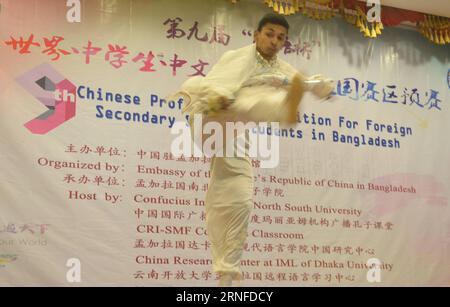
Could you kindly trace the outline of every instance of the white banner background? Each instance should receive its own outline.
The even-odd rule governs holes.
[[[80,259],[81,285],[215,285],[205,227],[203,205],[209,165],[206,161],[165,160],[172,138],[167,118],[185,121],[178,104],[158,103],[197,70],[193,66],[206,61],[205,74],[224,52],[252,43],[251,33],[267,9],[254,1],[241,1],[235,7],[227,1],[82,1],[82,23],[67,23],[65,1],[3,1],[0,16],[0,208],[0,284],[5,285],[71,285],[66,278],[68,258]],[[328,21],[314,21],[301,16],[289,16],[291,53],[280,52],[280,56],[308,75],[319,73],[341,82],[332,101],[319,102],[307,95],[301,105],[301,122],[294,130],[293,137],[281,137],[281,161],[278,168],[269,170],[255,168],[255,197],[243,266],[245,286],[372,285],[366,280],[368,258],[381,260],[381,285],[450,285],[450,218],[448,206],[450,174],[450,148],[447,140],[450,129],[449,85],[447,80],[449,65],[449,47],[430,44],[419,33],[397,28],[388,28],[375,40],[367,39],[338,17]],[[15,80],[43,63],[47,63],[77,87],[76,116],[45,134],[33,134],[23,125],[47,109]],[[400,148],[348,144],[333,141],[333,130],[340,134],[399,140]],[[88,86],[92,90],[139,97],[140,104],[126,104],[85,97]],[[106,110],[155,115],[156,123],[105,118]],[[412,135],[366,130],[366,121],[412,128]],[[49,161],[90,163],[101,166],[99,170],[49,166]],[[416,192],[386,192],[369,189],[369,184],[413,187]],[[47,50],[54,36],[63,37],[57,48],[59,57]],[[153,72],[140,71],[151,50]],[[330,119],[330,126],[311,123],[312,116]],[[352,129],[338,124],[341,116],[358,125]],[[187,62],[175,70],[170,66],[175,56]],[[347,88],[346,77],[359,81],[358,97],[352,84]],[[89,42],[100,49],[87,62]],[[22,48],[31,35],[36,44],[28,46],[29,54]],[[127,51],[123,58],[117,57],[115,44]],[[181,18],[175,32],[170,33],[171,21]],[[165,169],[167,173],[142,173],[147,170]],[[314,140],[313,133],[323,133],[325,140]],[[370,97],[370,81],[377,93]],[[119,197],[115,204],[106,195]],[[206,33],[208,41],[200,41]],[[218,34],[223,26],[224,37]]]

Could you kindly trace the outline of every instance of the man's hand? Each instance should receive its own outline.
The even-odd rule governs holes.
[[[218,101],[219,105],[220,105],[222,110],[224,110],[228,108],[231,104],[231,99],[230,101],[227,97],[223,96],[219,96]]]
[[[321,75],[314,75],[307,79],[305,82],[308,86],[309,90],[316,96],[319,98],[329,98],[331,94],[334,89],[334,81],[330,79],[326,79]]]
[[[215,94],[208,97],[207,103],[208,105],[207,112],[209,115],[213,115],[220,111],[220,110],[224,110],[228,108],[231,103],[231,100],[230,100],[225,96]]]

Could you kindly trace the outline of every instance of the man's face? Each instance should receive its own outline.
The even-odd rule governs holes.
[[[267,59],[270,59],[276,55],[280,49],[284,46],[287,36],[287,29],[280,25],[268,23],[262,27],[261,31],[255,31],[254,37],[257,49],[262,56]]]

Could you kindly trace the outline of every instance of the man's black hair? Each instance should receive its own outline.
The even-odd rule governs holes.
[[[286,30],[289,30],[289,25],[286,19],[281,15],[273,13],[269,13],[265,15],[262,18],[259,22],[257,30],[260,31],[262,30],[263,26],[267,24],[268,23],[279,25],[280,25],[286,28]]]

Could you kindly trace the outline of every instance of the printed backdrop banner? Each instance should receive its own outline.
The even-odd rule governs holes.
[[[80,1],[81,22],[68,22],[77,16],[77,7],[68,7],[63,0],[0,0],[0,284],[9,286],[30,285],[47,285],[124,286],[212,286],[218,282],[211,264],[211,248],[205,229],[204,199],[209,177],[209,159],[200,157],[176,157],[171,154],[172,128],[176,122],[187,122],[181,111],[184,101],[166,99],[190,76],[204,76],[225,51],[251,44],[254,31],[260,18],[270,10],[256,1],[240,1],[236,6],[227,1],[98,0]],[[263,169],[257,157],[252,160],[255,178],[254,201],[242,265],[245,286],[358,285],[450,285],[450,144],[449,46],[432,45],[417,32],[399,28],[387,28],[376,40],[366,39],[338,17],[328,21],[316,21],[297,15],[287,17],[291,27],[288,42],[278,55],[307,75],[320,73],[337,81],[333,98],[322,102],[306,94],[301,105],[298,125],[288,130],[262,129],[251,132],[280,138],[280,164],[274,169]]]

